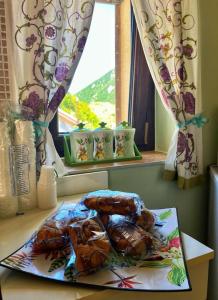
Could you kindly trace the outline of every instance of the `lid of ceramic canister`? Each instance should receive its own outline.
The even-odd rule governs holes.
[[[105,130],[109,131],[108,130],[112,131],[113,130],[105,126],[108,124],[104,122],[99,123],[100,127],[99,127],[94,130],[95,132],[102,131],[107,131]]]
[[[123,121],[114,129],[117,130],[122,130],[129,129],[133,129],[131,125],[129,125],[129,123],[125,121]]]
[[[72,132],[86,132],[90,130],[86,128],[84,128],[85,124],[81,122],[77,124],[78,128],[72,130]]]

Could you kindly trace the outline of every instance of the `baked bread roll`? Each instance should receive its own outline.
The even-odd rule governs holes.
[[[124,215],[131,215],[136,213],[138,208],[141,204],[141,200],[137,194],[132,193],[128,193],[116,191],[106,190],[100,190],[98,191],[92,192],[86,195],[83,199],[85,206],[98,212],[102,214],[106,214],[111,215],[115,214]]]
[[[124,216],[114,215],[111,218],[107,228],[108,235],[114,247],[117,251],[122,253],[126,255],[139,256],[146,254],[147,250],[152,247],[152,236],[140,227],[132,223],[126,218]]]
[[[65,229],[59,221],[51,220],[49,221],[48,221],[41,227],[36,235],[35,242],[34,240],[34,245],[35,249],[39,250],[44,251],[61,248],[65,246],[67,241],[67,237],[65,233]]]
[[[126,220],[127,221],[133,224],[135,224],[139,226],[145,230],[146,231],[151,231],[155,224],[155,218],[152,212],[147,209],[143,208],[139,214],[137,213],[133,215],[125,216]],[[101,221],[106,229],[110,220],[110,215],[103,213],[98,213],[98,217]]]
[[[109,240],[105,232],[97,221],[93,219],[86,219],[88,220],[83,220],[75,223],[69,226],[69,236],[72,242],[73,247],[76,255],[75,266],[77,272],[81,275],[87,274],[97,270],[98,268],[102,266],[108,256],[111,248]]]
[[[147,209],[143,208],[140,213],[141,214],[136,214],[133,218],[133,222],[137,225],[141,227],[146,231],[150,231],[153,227],[155,223],[155,219],[153,214],[152,213],[152,212]]]
[[[110,219],[110,215],[106,214],[98,213],[98,215],[97,215],[100,220],[104,226],[106,229],[107,227]]]
[[[44,251],[61,248],[65,246],[69,239],[68,240],[69,231],[68,233],[69,225],[82,219],[85,217],[81,215],[81,217],[76,216],[72,217],[72,216],[62,218],[59,216],[57,221],[55,218],[46,221],[39,230],[36,235],[35,242],[34,240],[34,245],[35,249],[42,251]]]

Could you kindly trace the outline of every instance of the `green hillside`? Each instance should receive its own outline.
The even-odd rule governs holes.
[[[106,102],[115,103],[115,70],[111,70],[100,78],[95,81],[86,87],[76,94],[77,97],[83,101],[89,103],[93,101],[98,102]]]

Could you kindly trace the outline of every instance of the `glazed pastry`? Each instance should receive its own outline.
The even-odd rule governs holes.
[[[60,217],[59,220],[51,219],[47,221],[46,222],[39,230],[36,236],[34,243],[34,247],[39,250],[44,251],[61,248],[65,246],[68,240],[68,235],[69,235],[68,231],[69,225],[82,219],[78,217],[72,217],[66,218],[66,217],[62,219]]]
[[[147,209],[143,208],[140,213],[141,214],[136,214],[133,218],[133,222],[137,225],[141,227],[147,231],[150,231],[153,227],[155,223],[155,219],[153,214],[152,213],[152,212]]]
[[[34,243],[34,247],[39,250],[46,251],[48,250],[61,248],[65,246],[67,241],[67,238],[63,228],[60,223],[61,222],[50,220],[45,223],[39,230],[36,236]]]
[[[108,214],[104,214],[100,213],[99,212],[98,217],[104,226],[106,228],[107,228],[110,218],[110,217]]]
[[[97,221],[93,219],[86,219],[88,220],[83,220],[75,223],[69,226],[69,234],[76,256],[75,267],[78,273],[82,275],[90,273],[96,270],[103,265],[111,249],[109,240],[105,232]]]
[[[147,250],[152,247],[152,236],[140,227],[128,221],[124,216],[115,215],[111,217],[107,230],[108,235],[114,247],[117,251],[122,253],[126,255],[139,256],[146,254]]]
[[[95,210],[100,213],[111,215],[115,214],[124,215],[131,215],[136,213],[137,212],[137,208],[140,207],[141,200],[137,194],[131,193],[126,193],[117,191],[103,190],[99,190],[99,191],[88,193],[83,199],[85,206],[91,209]]]

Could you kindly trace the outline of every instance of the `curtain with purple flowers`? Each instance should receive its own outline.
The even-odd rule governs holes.
[[[48,124],[52,119],[68,89],[84,48],[89,30],[95,1],[93,0],[82,0],[78,1],[70,0],[24,0],[18,1],[8,0],[5,2],[8,18],[8,30],[11,42],[12,66],[14,76],[13,93],[14,99],[18,99],[18,102],[31,109],[33,118],[35,122],[37,137],[37,141],[36,145],[37,149],[39,170],[42,164],[58,159],[58,155],[54,151],[54,147],[48,128]],[[48,148],[46,152],[46,140]]]
[[[132,4],[144,51],[149,67],[152,76],[162,101],[165,107],[173,116],[177,122],[178,127],[173,137],[167,157],[165,167],[165,178],[171,180],[177,177],[179,188],[187,188],[197,184],[201,181],[203,171],[202,154],[202,127],[206,121],[201,114],[201,105],[200,78],[198,69],[199,63],[198,19],[199,17],[197,0],[188,1],[186,0],[172,0],[168,1],[162,0],[132,0]]]

